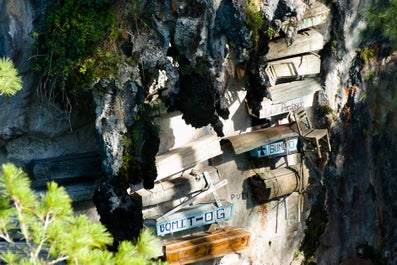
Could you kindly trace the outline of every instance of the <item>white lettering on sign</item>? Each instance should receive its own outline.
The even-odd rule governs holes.
[[[292,138],[294,139],[290,139],[272,143],[267,145],[265,145],[250,151],[251,156],[256,157],[268,157],[266,156],[274,157],[286,155],[287,153],[289,154],[293,153],[297,151],[298,138]]]
[[[297,109],[300,107],[305,106],[305,99],[303,96],[302,98],[294,99],[285,102],[274,104],[269,103],[271,102],[264,102],[261,104],[262,108],[260,111],[260,118],[272,117],[273,116],[289,112]]]
[[[167,217],[168,221],[156,223],[156,231],[157,235],[163,235],[196,227],[214,223],[216,222],[230,220],[233,216],[233,204],[229,204],[219,207],[205,210],[199,208],[196,210],[202,210],[193,213],[189,210],[187,215],[183,217],[183,212],[179,212],[175,214],[171,215]]]

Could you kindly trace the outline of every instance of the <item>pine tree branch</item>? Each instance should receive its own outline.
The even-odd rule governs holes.
[[[50,216],[51,215],[47,214],[44,220],[44,224],[43,229],[41,234],[41,238],[42,237],[40,242],[39,245],[38,245],[33,257],[35,261],[37,259],[41,251],[44,244],[48,239],[48,237],[46,237],[47,230],[48,226],[49,225],[51,220],[50,221]]]
[[[0,234],[0,238],[4,239],[6,242],[10,243],[14,243],[12,239],[10,237],[6,230],[4,228],[3,233]]]
[[[22,215],[22,207],[16,198],[13,198],[15,207],[17,211],[17,217],[19,222],[20,228],[21,231],[24,237],[28,249],[26,254],[32,258],[33,256],[33,252],[32,246],[29,235],[28,231],[27,226],[24,221]]]
[[[60,256],[62,257],[58,257],[57,259],[50,262],[47,264],[55,264],[62,261],[66,260],[70,257],[68,256]]]

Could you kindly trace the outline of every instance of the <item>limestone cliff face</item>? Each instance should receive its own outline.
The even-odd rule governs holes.
[[[236,100],[240,103],[237,109],[246,108],[238,96],[245,92],[248,103],[256,112],[269,84],[265,72],[268,37],[262,36],[256,44],[252,38],[252,33],[246,23],[245,6],[247,1],[224,0],[156,1],[144,1],[152,20],[149,28],[120,45],[127,59],[120,64],[117,78],[112,79],[105,77],[93,86],[93,92],[86,95],[82,104],[74,106],[71,112],[66,112],[37,92],[38,79],[31,69],[35,54],[31,34],[34,28],[34,21],[44,14],[45,1],[14,0],[0,0],[0,56],[11,57],[23,78],[24,88],[14,98],[0,97],[0,163],[9,161],[26,168],[37,183],[49,180],[55,175],[68,184],[87,183],[87,199],[94,197],[103,222],[107,223],[117,239],[129,239],[137,234],[142,218],[135,210],[140,207],[130,200],[125,191],[129,184],[136,184],[142,180],[147,187],[153,185],[155,174],[150,158],[139,161],[134,173],[124,172],[125,152],[129,147],[123,137],[134,133],[140,135],[140,145],[134,149],[135,157],[154,157],[159,147],[158,139],[148,132],[149,125],[138,126],[136,120],[144,102],[163,107],[166,102],[169,111],[180,111],[185,122],[196,128],[209,126],[220,136],[230,133],[229,124],[233,124],[234,131],[244,131],[247,116],[231,116]],[[323,181],[314,180],[325,192],[325,201],[316,198],[317,190],[309,195],[310,200],[325,208],[328,216],[325,230],[317,234],[314,254],[318,264],[338,264],[353,258],[369,259],[368,246],[377,251],[391,264],[396,264],[395,205],[395,141],[395,91],[394,78],[394,58],[386,56],[383,61],[374,63],[375,78],[368,82],[361,78],[364,72],[355,52],[362,41],[360,33],[365,26],[358,12],[366,1],[340,1],[331,3],[331,16],[326,26],[321,29],[327,43],[322,55],[322,79],[324,89],[318,95],[314,110],[316,126],[330,128],[332,133],[333,151],[324,161],[312,161],[313,169]],[[289,264],[303,239],[303,224],[294,224],[285,237],[258,233],[254,236],[257,243],[262,240],[267,249],[262,252],[255,246],[244,264],[266,264],[270,260],[274,263]],[[309,1],[258,1],[260,12],[266,23],[277,28],[286,17],[299,22]],[[250,228],[262,223],[270,224],[276,214],[272,205],[256,208],[250,205],[253,218],[244,221]],[[287,32],[280,32],[288,42],[293,42],[297,29],[291,26]],[[329,104],[333,111],[333,117],[322,114],[318,106],[324,103]],[[103,166],[94,171],[87,165],[99,162]],[[94,181],[103,181],[94,196]],[[265,254],[277,252],[272,260]],[[150,152],[143,154],[149,145],[154,147]],[[132,58],[138,63],[129,64],[127,58]],[[242,184],[235,182],[237,194]],[[229,159],[220,163],[227,168]]]

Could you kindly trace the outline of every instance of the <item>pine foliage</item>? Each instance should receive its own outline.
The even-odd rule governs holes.
[[[10,96],[15,95],[18,91],[22,89],[22,80],[19,76],[17,70],[14,66],[13,62],[8,58],[0,58],[0,95],[5,95]]]
[[[58,186],[55,182],[48,183],[47,192],[37,195],[30,187],[30,180],[24,171],[10,163],[1,165],[0,180],[0,238],[8,243],[8,250],[0,254],[0,260],[7,264],[55,264],[61,262],[68,264],[164,264],[155,259],[156,248],[160,245],[158,239],[148,230],[143,230],[135,245],[130,242],[122,242],[119,246],[118,252],[114,253],[107,250],[107,246],[113,243],[113,239],[111,235],[102,224],[91,222],[85,215],[75,216],[72,209],[71,200],[63,187]]]
[[[396,25],[397,21],[397,0],[385,1],[381,0],[374,3],[370,5],[365,8],[365,12],[366,20],[370,29],[371,29],[375,32],[381,33],[382,35],[390,40],[395,48],[397,48],[397,29]]]

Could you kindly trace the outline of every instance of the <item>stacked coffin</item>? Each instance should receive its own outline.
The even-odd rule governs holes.
[[[307,168],[302,164],[285,167],[281,167],[273,170],[266,171],[268,172],[259,173],[249,179],[250,184],[254,201],[260,204],[295,192],[301,192],[305,190],[308,185],[309,172]]]
[[[93,152],[86,152],[88,153],[73,154],[52,158],[33,160],[28,164],[26,169],[32,181],[32,188],[37,191],[44,191],[47,187],[47,183],[53,181],[65,187],[65,189],[73,202],[83,201],[92,199],[97,182],[104,174],[102,167],[102,162],[99,153]]]
[[[200,261],[223,256],[228,254],[239,253],[243,251],[249,247],[250,233],[240,228],[227,227],[225,228],[216,230],[213,232],[200,234],[193,237],[185,238],[169,242],[164,246],[163,251],[167,262],[172,265],[178,265],[194,263]]]
[[[261,108],[258,119],[269,118],[292,111],[300,107],[311,107],[314,93],[321,89],[321,85],[316,81],[316,77],[320,72],[321,60],[317,52],[323,48],[324,39],[322,35],[313,28],[326,22],[330,10],[322,3],[317,2],[307,9],[304,17],[298,27],[299,31],[296,38],[292,44],[287,44],[284,38],[278,37],[269,42],[269,51],[266,57],[267,62],[267,67],[265,71],[269,79],[271,86],[268,90],[269,97],[265,97],[261,103]],[[281,27],[286,27],[289,25],[285,24]],[[248,113],[252,114],[251,109]]]

